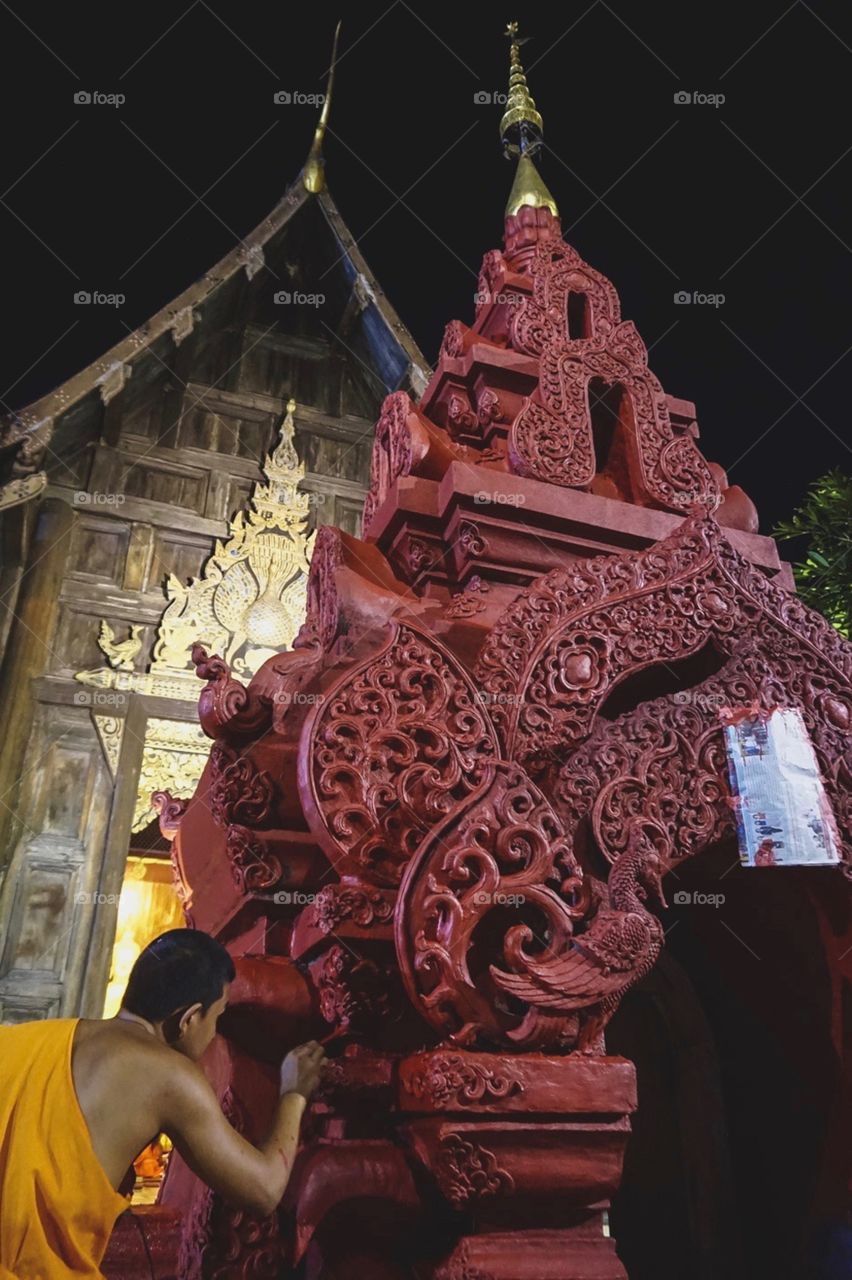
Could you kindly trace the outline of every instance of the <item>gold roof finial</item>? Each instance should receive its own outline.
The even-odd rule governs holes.
[[[338,42],[342,23],[341,19],[337,25],[334,38],[332,56],[323,104],[310,152],[303,171],[303,182],[306,189],[315,194],[321,192],[325,186],[325,164],[322,152],[322,148],[329,117],[337,55]]]
[[[515,215],[523,205],[549,208],[555,218],[559,216],[557,205],[538,172],[531,157],[541,148],[543,141],[543,121],[529,92],[525,73],[520,60],[520,45],[526,41],[518,36],[518,22],[509,22],[504,33],[510,41],[510,79],[506,110],[500,122],[500,132],[505,156],[518,156],[518,166],[506,210],[506,215]]]
[[[526,41],[518,38],[518,22],[509,22],[504,34],[510,41],[510,68],[509,89],[506,110],[500,122],[500,133],[506,155],[534,154],[542,145],[543,121],[528,90],[526,76],[520,61],[520,45]]]

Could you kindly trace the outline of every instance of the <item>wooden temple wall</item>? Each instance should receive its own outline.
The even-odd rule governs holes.
[[[290,335],[249,322],[216,328],[207,340],[197,329],[179,346],[163,339],[107,403],[96,391],[70,410],[55,430],[47,463],[49,479],[18,590],[10,593],[0,688],[4,723],[0,780],[0,1022],[14,1022],[52,1016],[101,1015],[147,719],[152,715],[194,721],[194,703],[83,687],[74,673],[106,664],[96,641],[104,617],[123,639],[131,623],[141,625],[143,642],[134,667],[144,672],[166,600],[162,586],[169,572],[184,582],[197,574],[247,497],[291,395],[296,401],[296,448],[308,471],[303,487],[316,495],[311,519],[357,533],[369,469],[372,432],[384,388],[344,348],[322,333]],[[120,755],[110,768],[94,716],[123,721]]]

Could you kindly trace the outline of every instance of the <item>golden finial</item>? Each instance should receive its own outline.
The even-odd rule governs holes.
[[[520,46],[526,41],[518,36],[518,22],[509,22],[504,33],[510,41],[510,72],[509,91],[506,110],[500,122],[500,134],[506,156],[518,156],[518,164],[514,182],[506,208],[506,215],[514,215],[525,205],[536,207],[547,207],[556,218],[560,215],[554,199],[539,174],[531,157],[541,148],[543,139],[543,121],[529,92],[524,71],[520,59]]]
[[[547,207],[555,217],[559,217],[559,211],[554,198],[541,177],[533,161],[527,153],[519,157],[515,178],[506,207],[506,215],[515,215],[525,205],[535,207]]]
[[[506,110],[500,122],[500,135],[503,141],[504,151],[508,155],[534,154],[542,145],[543,121],[529,92],[525,75],[520,59],[520,45],[526,41],[518,37],[518,22],[509,22],[504,33],[510,41],[510,68],[509,89]]]
[[[308,158],[303,171],[303,182],[306,189],[315,194],[321,192],[325,186],[325,165],[322,153],[322,147],[329,117],[337,55],[338,43],[342,20],[337,25],[334,38],[332,56],[322,109]]]

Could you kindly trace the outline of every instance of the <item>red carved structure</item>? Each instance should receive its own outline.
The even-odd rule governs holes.
[[[809,726],[848,859],[852,858],[852,646],[795,596],[772,539],[759,535],[753,503],[699,452],[693,405],[665,394],[611,284],[562,241],[556,216],[528,205],[506,220],[504,250],[485,254],[474,325],[449,324],[435,374],[417,406],[401,391],[387,397],[377,429],[363,539],[321,528],[311,568],[307,619],[293,651],[271,659],[244,689],[219,658],[197,651],[203,727],[215,742],[205,774],[185,812],[167,795],[158,800],[175,847],[176,877],[195,926],[217,934],[240,960],[229,1012],[206,1067],[228,1115],[250,1139],[260,1139],[268,1122],[282,1053],[306,1036],[331,1037],[329,1079],[309,1115],[301,1157],[281,1211],[260,1222],[223,1204],[172,1157],[163,1201],[182,1213],[180,1276],[193,1280],[276,1277],[400,1280],[613,1280],[627,1275],[604,1216],[618,1185],[637,1097],[633,1063],[605,1052],[604,1031],[623,998],[652,969],[663,947],[664,876],[728,843],[734,833],[718,708],[722,703],[798,706]],[[847,899],[840,869],[800,888],[820,906],[834,1008],[852,971]]]

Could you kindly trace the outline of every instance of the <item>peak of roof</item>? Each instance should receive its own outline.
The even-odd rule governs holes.
[[[177,346],[192,332],[204,304],[243,269],[250,281],[266,266],[265,248],[308,202],[316,200],[339,247],[341,258],[350,261],[350,274],[359,281],[362,292],[374,303],[379,316],[403,355],[413,384],[425,386],[430,371],[427,361],[375,278],[344,221],[325,182],[317,194],[310,193],[300,173],[267,217],[204,275],[108,351],[48,393],[6,417],[0,430],[0,446],[19,444],[18,464],[13,469],[16,473],[29,474],[38,466],[50,441],[55,420],[98,389],[105,403],[119,392],[133,372],[134,363],[161,337],[170,332]]]

